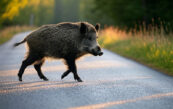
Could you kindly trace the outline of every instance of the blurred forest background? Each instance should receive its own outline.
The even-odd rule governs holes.
[[[132,1],[126,0],[0,0],[0,28],[11,25],[34,25],[39,26],[43,24],[56,23],[67,21],[87,21],[93,23],[99,22],[103,25],[113,25],[124,29],[129,29],[134,28],[139,29],[141,25],[149,26],[147,25],[156,25],[160,28],[160,25],[164,27],[165,31],[170,32],[173,28],[173,0],[130,0]]]
[[[93,24],[100,23],[102,28],[100,32],[99,42],[101,46],[107,49],[117,53],[121,55],[135,60],[151,67],[162,71],[170,75],[173,75],[173,11],[173,0],[0,0],[0,44],[1,44],[7,41],[15,34],[19,32],[33,29],[33,27],[37,27],[46,24],[64,22],[68,22],[87,21]]]

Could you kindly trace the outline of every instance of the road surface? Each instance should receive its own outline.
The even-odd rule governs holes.
[[[104,55],[100,57],[88,56],[78,61],[77,62],[78,69],[78,73],[81,78],[84,82],[80,83],[74,81],[72,74],[68,75],[64,80],[61,80],[61,74],[67,69],[64,65],[60,60],[52,61],[47,61],[42,68],[45,75],[48,77],[49,81],[43,81],[39,79],[36,72],[33,68],[33,66],[29,66],[26,70],[23,76],[23,82],[19,82],[17,76],[18,70],[24,57],[25,52],[25,48],[24,44],[14,48],[11,46],[16,42],[21,41],[29,32],[16,35],[13,39],[6,43],[0,46],[0,109],[103,109],[101,108],[110,109],[173,109],[173,77],[166,76],[165,74],[155,71],[149,68],[135,62],[108,51],[104,49]]]

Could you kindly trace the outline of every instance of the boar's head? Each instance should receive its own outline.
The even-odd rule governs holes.
[[[100,47],[97,41],[98,36],[98,32],[100,27],[99,23],[98,25],[97,23],[95,27],[92,25],[91,24],[81,23],[80,30],[80,32],[82,36],[81,35],[82,39],[81,44],[81,48],[82,50],[95,56],[96,56],[100,55],[99,56],[103,55],[103,52],[102,52]]]

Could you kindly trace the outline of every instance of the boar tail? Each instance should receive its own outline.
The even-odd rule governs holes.
[[[23,41],[16,43],[13,45],[15,47],[25,42],[26,42],[26,37]]]

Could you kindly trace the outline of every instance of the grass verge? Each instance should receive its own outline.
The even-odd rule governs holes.
[[[34,28],[35,27],[27,26],[9,26],[11,27],[7,27],[1,30],[0,31],[0,45],[11,39],[14,35],[20,32],[28,31],[29,30],[33,30]]]
[[[160,31],[149,31],[145,32],[141,31],[142,32],[137,32],[134,34],[133,34],[130,32],[127,33],[127,32],[119,30],[119,29],[111,27],[110,27],[106,29],[104,29],[101,33],[101,37],[99,41],[103,47],[109,50],[117,53],[128,58],[130,58],[141,63],[158,70],[167,74],[173,76],[173,38],[171,38],[172,34],[166,35],[164,34]]]

